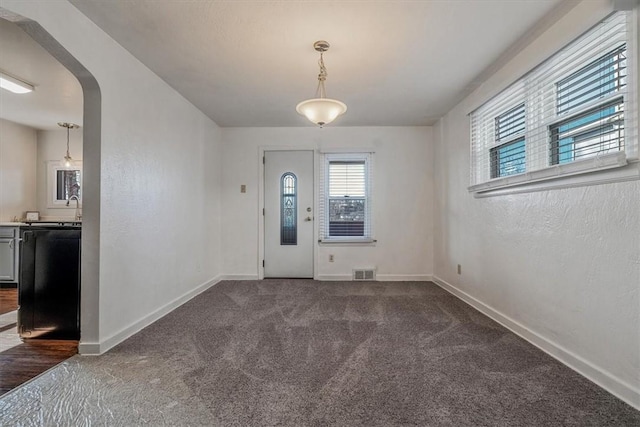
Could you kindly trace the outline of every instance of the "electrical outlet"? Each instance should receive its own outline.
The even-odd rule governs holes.
[[[460,275],[461,275],[461,266],[459,263],[457,266],[457,274]]]
[[[241,193],[246,193],[246,185],[244,184],[242,184],[240,190]]]
[[[329,262],[334,262],[334,256],[335,255],[331,254],[329,256]]]

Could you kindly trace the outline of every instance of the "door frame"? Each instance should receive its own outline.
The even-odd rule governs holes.
[[[265,218],[263,214],[264,204],[264,178],[265,166],[263,162],[265,152],[274,151],[310,151],[312,154],[312,161],[314,169],[313,174],[313,195],[312,199],[313,225],[312,255],[313,259],[312,263],[313,267],[313,279],[317,281],[317,273],[318,269],[317,262],[317,254],[318,224],[316,211],[317,199],[317,183],[318,181],[317,150],[312,146],[302,143],[297,146],[258,146],[258,153],[258,233],[258,253],[257,262],[258,280],[264,280],[264,271],[263,262],[265,254]]]

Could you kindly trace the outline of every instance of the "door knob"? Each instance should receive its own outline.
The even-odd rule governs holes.
[[[305,218],[305,221],[309,222],[307,221],[312,221],[312,218],[309,216]]]
[[[311,207],[309,207],[305,210],[308,212],[311,212],[312,208],[311,210]]]

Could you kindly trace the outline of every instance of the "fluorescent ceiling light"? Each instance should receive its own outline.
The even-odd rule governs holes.
[[[28,93],[34,90],[33,86],[25,82],[1,72],[0,73],[0,87],[15,93],[21,94]]]

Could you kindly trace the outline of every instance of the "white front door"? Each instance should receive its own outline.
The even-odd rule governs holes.
[[[264,277],[282,277],[313,278],[313,220],[314,216],[313,205],[313,151],[265,151],[264,180],[264,222],[265,238]]]

